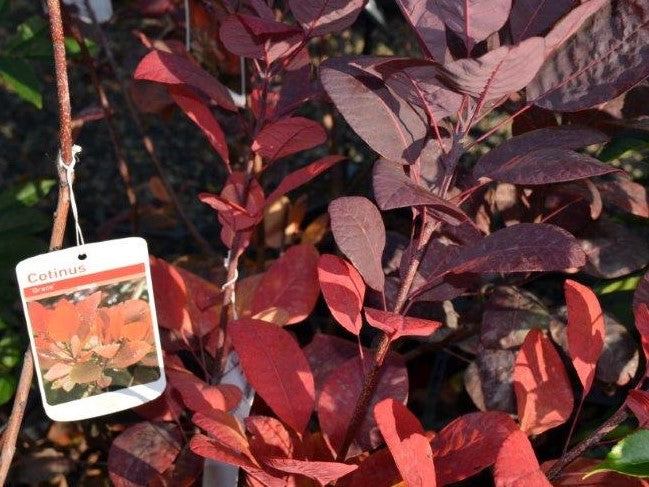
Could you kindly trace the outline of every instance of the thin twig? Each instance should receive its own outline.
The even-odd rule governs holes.
[[[390,347],[390,338],[384,332],[375,351],[373,368],[365,378],[361,392],[358,399],[343,442],[338,453],[338,458],[345,459],[349,448],[357,433],[367,413],[367,409],[378,382],[379,373]],[[418,239],[416,250],[409,263],[406,275],[401,283],[393,310],[394,313],[401,313],[407,301],[414,279],[431,237],[441,224],[441,221],[426,221],[426,213],[423,213],[424,223]],[[464,150],[459,137],[454,137],[453,144],[448,153],[442,155],[446,172],[440,193],[442,198],[446,198],[457,164]]]
[[[0,455],[0,486],[4,485],[15,451],[15,447],[21,423],[25,412],[33,375],[33,359],[30,348],[24,354],[23,365],[15,397],[12,411],[5,431],[3,435],[2,449]]]
[[[113,111],[105,91],[100,80],[92,57],[86,45],[84,37],[76,21],[67,16],[71,21],[69,22],[70,32],[79,45],[83,59],[88,68],[92,83],[100,102],[104,116],[106,122],[109,130],[109,134],[118,164],[118,170],[123,181],[131,210],[131,218],[132,228],[134,232],[138,232],[138,206],[137,197],[131,181],[131,175],[126,156],[126,152],[123,146],[113,118]]]
[[[72,140],[71,113],[64,40],[64,33],[59,0],[47,0],[53,46],[59,107],[60,124],[59,141],[62,161],[70,162],[72,158]],[[34,365],[32,354],[29,348],[25,353],[22,369],[11,414],[3,438],[2,450],[0,454],[0,486],[4,485],[15,451],[15,447],[26,406],[33,375]],[[66,174],[63,168],[57,167],[59,182],[59,192],[49,247],[50,251],[58,249],[62,246],[70,203]]]
[[[628,417],[628,414],[624,405],[623,405],[604,423],[587,438],[570,450],[554,463],[552,467],[547,474],[548,479],[552,481],[557,479],[565,467],[581,456],[585,451],[594,446],[607,434],[614,429]]]
[[[94,11],[90,5],[89,0],[85,0],[85,4],[88,11],[103,50],[114,73],[127,107],[130,117],[135,125],[145,150],[152,161],[163,185],[178,215],[185,225],[190,234],[194,239],[205,254],[209,256],[215,256],[215,251],[206,239],[202,236],[185,211],[178,197],[166,176],[163,166],[156,152],[153,141],[146,132],[135,107],[130,97],[125,83],[122,77],[106,36],[103,30],[98,22]]]

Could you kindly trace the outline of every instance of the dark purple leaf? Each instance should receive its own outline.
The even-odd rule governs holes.
[[[451,276],[439,277],[446,271],[448,264],[461,252],[461,247],[457,245],[446,244],[437,239],[429,242],[413,281],[411,294],[416,294],[416,301],[427,301],[431,302],[449,300],[461,295],[472,283],[474,279],[470,276]],[[403,263],[400,267],[400,277],[404,280],[407,270],[407,266],[412,254],[412,246],[408,246],[404,252]],[[417,293],[424,285],[427,290],[421,294]]]
[[[473,46],[501,28],[508,19],[511,7],[512,0],[437,0],[440,15],[447,26],[463,40],[468,52],[472,50]]]
[[[182,437],[177,427],[168,423],[162,423],[140,422],[128,428],[119,435],[111,445],[108,457],[108,468],[111,480],[116,486],[123,487],[145,486],[151,484],[173,464],[182,447]]]
[[[499,286],[494,288],[485,306],[480,329],[480,341],[483,346],[493,349],[509,349],[521,346],[529,329],[536,328],[547,329],[551,318],[549,312],[537,296],[528,291],[511,286]]]
[[[134,78],[153,81],[170,85],[186,85],[205,94],[221,107],[235,112],[237,109],[227,88],[215,78],[189,59],[179,55],[157,50],[148,53],[139,63],[134,74]]]
[[[374,150],[386,159],[411,164],[418,159],[427,141],[429,129],[427,117],[423,109],[409,103],[387,86],[375,71],[370,68],[381,58],[363,57],[365,58],[330,58],[322,64],[320,71],[321,82],[330,97],[351,128]]]
[[[634,215],[649,219],[649,200],[645,186],[634,182],[625,174],[615,174],[610,177],[596,181],[596,186],[600,192],[604,200]]]
[[[302,117],[292,117],[290,118],[282,119],[274,123],[267,125],[262,129],[253,142],[252,149],[259,152],[262,156],[271,162],[276,160],[317,146],[326,141],[326,133],[320,124],[312,120]]]
[[[465,371],[464,380],[465,389],[478,409],[483,411],[490,410],[495,410],[507,412],[516,412],[515,395],[513,385],[513,371],[517,353],[511,350],[496,350],[480,347],[476,358]]]
[[[619,170],[590,156],[567,149],[557,148],[546,148],[532,151],[522,155],[516,156],[503,163],[497,170],[483,175],[493,180],[522,185],[542,185],[583,179],[618,171]]]
[[[542,37],[532,37],[515,46],[502,46],[488,53],[477,59],[467,58],[452,62],[440,69],[440,79],[453,90],[477,98],[491,100],[505,96],[524,88],[535,76],[543,62],[543,54],[545,47],[545,43]]]
[[[586,254],[588,261],[584,271],[591,275],[601,278],[610,279],[618,278],[641,269],[649,263],[649,248],[645,238],[632,232],[629,227],[615,223],[607,219],[601,219],[587,226],[587,232],[580,240],[581,246]]]
[[[385,279],[382,267],[382,256],[386,240],[385,228],[378,209],[367,199],[363,197],[342,197],[331,202],[329,206],[329,214],[331,218],[331,227],[337,245],[363,277],[367,285],[378,291],[383,291]]]
[[[289,0],[288,3],[293,14],[309,36],[318,36],[329,33],[338,32],[347,28],[354,22],[364,6],[367,0]]]
[[[512,6],[510,23],[513,41],[517,43],[529,37],[542,35],[561,18],[564,14],[570,10],[574,3],[574,0],[516,0]]]
[[[444,23],[440,16],[439,9],[436,0],[396,0],[405,18],[417,34],[422,51],[428,57],[433,59],[438,62],[444,62],[446,51],[446,35]]]
[[[480,158],[473,170],[473,174],[477,178],[488,175],[497,171],[509,161],[527,154],[532,151],[549,148],[560,149],[577,149],[595,144],[603,143],[608,140],[608,136],[596,130],[583,127],[561,126],[534,130],[508,140],[496,147]]]
[[[461,251],[457,257],[449,265],[449,271],[455,273],[469,272],[476,273],[495,273],[549,271],[560,271],[568,268],[581,267],[586,263],[585,255],[576,239],[570,234],[561,228],[547,224],[540,224],[521,223],[497,231],[487,236],[476,244]]]
[[[231,52],[239,56],[264,60],[271,63],[281,57],[289,55],[299,44],[302,39],[302,29],[291,27],[282,23],[257,17],[245,15],[230,15],[221,25],[219,34],[224,46]]]
[[[380,209],[385,210],[415,206],[426,206],[435,218],[455,226],[469,220],[468,216],[455,204],[443,199],[413,182],[404,172],[402,166],[384,159],[380,159],[374,164],[373,175],[373,186],[375,198]]]
[[[436,77],[435,62],[418,59],[397,58],[376,64],[373,68],[382,75],[387,86],[404,99],[415,105],[431,111],[435,122],[457,112],[463,99],[461,95],[445,88]]]
[[[649,6],[645,0],[607,2],[592,15],[576,33],[551,54],[527,89],[527,99],[542,107],[554,110],[572,112],[592,107],[612,99],[631,88],[638,82],[649,75]],[[550,40],[550,44],[557,44],[556,40]]]
[[[590,0],[584,2],[580,5],[571,11],[559,21],[545,37],[546,48],[545,49],[545,55],[546,59],[559,47],[567,40],[578,31],[583,24],[609,0]]]

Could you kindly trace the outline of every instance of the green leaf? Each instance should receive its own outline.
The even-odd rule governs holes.
[[[77,57],[81,55],[81,50],[80,45],[75,39],[70,37],[66,37],[64,41],[66,49],[66,53],[71,57]],[[91,56],[94,58],[99,51],[98,45],[90,39],[85,39],[85,43],[88,50]]]
[[[10,401],[15,391],[17,384],[17,378],[13,375],[0,375],[0,406]]]
[[[6,210],[19,204],[30,207],[35,205],[50,193],[52,188],[56,185],[56,181],[52,179],[43,179],[39,180],[30,181],[22,185],[13,186],[0,193],[0,210]]]
[[[53,51],[48,22],[42,18],[37,16],[33,16],[28,19],[17,27],[17,32],[4,43],[3,50],[5,54],[12,57],[27,58],[44,58],[51,59]]]
[[[39,82],[32,68],[29,63],[22,59],[13,59],[4,57],[0,57],[0,79],[7,88],[15,93],[24,100],[32,104],[38,108],[42,108],[42,96],[40,91]]]
[[[617,292],[630,291],[634,291],[642,278],[642,275],[633,275],[631,276],[627,276],[593,286],[594,291],[599,295],[604,295]]]
[[[628,436],[617,443],[610,451],[604,460],[593,470],[583,477],[585,478],[600,472],[609,471],[615,471],[627,475],[637,477],[649,477],[649,430],[642,429]]]
[[[9,0],[0,0],[0,21],[4,17],[9,10]]]

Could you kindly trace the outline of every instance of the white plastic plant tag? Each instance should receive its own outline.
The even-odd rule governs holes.
[[[50,418],[60,421],[78,420],[108,414],[143,404],[158,397],[165,389],[165,381],[146,241],[140,238],[126,238],[82,245],[37,256],[22,261],[15,267],[33,352],[36,373],[45,410]]]

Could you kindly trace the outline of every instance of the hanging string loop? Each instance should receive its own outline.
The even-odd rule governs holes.
[[[79,154],[83,149],[77,145],[72,145],[72,159],[66,163],[62,160],[62,156],[60,150],[58,156],[57,165],[61,168],[65,170],[66,176],[66,181],[69,193],[70,205],[74,221],[76,246],[81,248],[85,243],[83,233],[79,221],[78,210],[75,196],[73,188],[73,184],[75,175],[75,166],[78,161]]]

